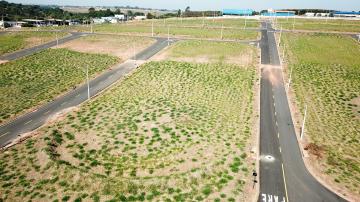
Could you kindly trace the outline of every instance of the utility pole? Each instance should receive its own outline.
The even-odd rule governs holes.
[[[301,134],[300,137],[302,141],[304,133],[305,128],[305,124],[307,112],[307,105],[305,105],[304,119],[303,120],[301,131]]]
[[[87,84],[88,90],[87,88],[88,100],[90,100],[90,88],[89,79],[88,70],[88,66],[86,66],[86,70]]]

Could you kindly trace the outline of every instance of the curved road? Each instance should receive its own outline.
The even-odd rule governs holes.
[[[76,106],[86,101],[87,101],[87,84],[84,84],[79,87],[56,99],[44,105],[32,112],[20,116],[16,119],[4,125],[0,126],[0,149],[10,143],[21,134],[32,131],[44,124],[48,118],[65,109],[71,107]],[[145,50],[139,53],[134,58],[137,60],[129,60],[124,63],[120,64],[108,71],[106,71],[90,81],[90,96],[96,96],[100,92],[105,89],[136,68],[145,60],[151,57],[168,45],[167,39],[161,38],[156,38],[156,42]]]
[[[260,186],[259,201],[270,202],[280,202],[284,201],[299,202],[325,202],[346,201],[326,188],[315,179],[308,171],[304,164],[297,140],[285,90],[279,58],[273,29],[271,28],[271,24],[267,22],[262,22],[262,28],[267,27],[267,30],[263,30],[260,44],[261,46],[261,62],[263,66],[261,70],[260,118]]]

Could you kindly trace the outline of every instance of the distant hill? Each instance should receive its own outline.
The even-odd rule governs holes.
[[[10,3],[6,1],[0,1],[0,18],[4,17],[4,20],[20,20],[28,18],[36,18],[40,19],[47,18],[60,18],[62,19],[65,15],[66,17],[66,12],[63,10],[55,6],[49,6],[31,5],[27,5],[12,3]]]

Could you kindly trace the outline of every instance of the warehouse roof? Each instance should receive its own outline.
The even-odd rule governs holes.
[[[251,9],[224,9],[223,12],[224,15],[253,15],[251,14],[255,11]]]

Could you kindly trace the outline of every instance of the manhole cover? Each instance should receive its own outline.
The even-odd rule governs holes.
[[[275,160],[275,158],[273,156],[269,155],[265,155],[261,157],[262,160],[267,162],[271,162]]]

